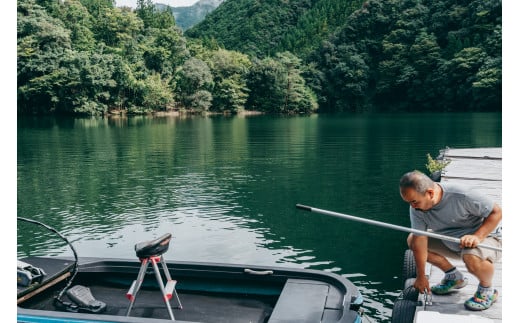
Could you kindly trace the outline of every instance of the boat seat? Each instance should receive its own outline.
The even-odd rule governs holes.
[[[146,241],[138,243],[135,246],[136,255],[142,263],[136,281],[135,279],[126,295],[130,302],[129,306],[127,310],[126,316],[130,316],[131,311],[135,301],[138,292],[144,280],[149,263],[151,263],[155,274],[156,279],[162,294],[170,317],[173,322],[175,320],[173,312],[170,304],[170,300],[173,296],[177,303],[177,308],[182,309],[182,305],[175,288],[177,282],[172,279],[163,256],[163,255],[168,249],[172,234],[168,233],[154,240]],[[166,279],[166,284],[164,285],[158,265],[160,262]]]
[[[148,258],[154,256],[159,256],[163,254],[167,251],[169,247],[169,243],[172,235],[168,233],[154,240],[146,241],[135,244],[135,248],[136,256],[141,259],[144,258]]]
[[[329,284],[308,280],[288,279],[283,288],[281,294],[268,322],[271,323],[312,323],[321,322],[325,310],[330,287]]]

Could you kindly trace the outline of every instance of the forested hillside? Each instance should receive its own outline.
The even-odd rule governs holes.
[[[301,57],[318,47],[322,40],[326,38],[345,22],[349,15],[354,11],[360,8],[362,0],[290,0],[286,1],[272,0],[259,1],[255,0],[228,0],[223,3],[200,23],[186,32],[186,36],[208,40],[215,39],[226,48],[237,50],[253,56],[264,57],[283,51],[290,51]]]
[[[374,0],[364,1],[324,0],[313,1],[299,0],[280,1],[228,0],[196,27],[188,31],[187,35],[205,40],[212,39],[226,48],[262,57],[272,55],[280,51],[290,51],[302,59],[309,67],[306,79],[318,96],[320,111],[501,111],[501,58],[502,8],[501,1],[489,0]]]
[[[157,9],[151,0],[137,0],[137,9],[115,8],[113,0],[70,0],[63,2],[51,0],[17,0],[17,80],[18,84],[17,109],[19,114],[38,114],[59,113],[96,115],[110,113],[128,113],[138,114],[156,111],[216,112],[236,113],[249,109],[272,113],[308,113],[317,110],[316,96],[304,82],[301,60],[290,53],[280,53],[271,58],[255,59],[239,52],[216,47],[203,46],[196,41],[187,40],[176,25],[171,11]]]
[[[271,113],[297,113],[351,111],[501,111],[502,46],[501,0],[371,0],[363,2],[339,0],[290,0],[286,1],[226,0],[199,25],[184,35],[171,12],[158,10],[151,0],[137,0],[137,9],[115,8],[113,0],[18,0],[17,28],[18,32],[18,114],[48,113],[103,114],[113,111],[136,113],[173,110],[196,112],[237,112],[255,110]]]
[[[363,8],[357,11],[346,20],[343,28],[321,46],[308,61],[314,63],[318,72],[314,77],[317,85],[315,89],[320,95],[320,108],[324,111],[336,111],[340,110],[355,111],[365,110],[394,111],[501,111],[502,97],[502,8],[501,1],[489,0],[467,0],[463,1],[441,0],[394,0],[378,1],[372,0],[364,3]]]

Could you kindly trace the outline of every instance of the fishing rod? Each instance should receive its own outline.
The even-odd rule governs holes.
[[[69,275],[68,281],[64,288],[60,291],[58,295],[54,297],[54,305],[59,309],[75,313],[79,312],[94,313],[100,313],[106,310],[106,304],[94,298],[89,288],[78,284],[71,288],[72,283],[78,272],[78,256],[74,247],[66,237],[52,227],[41,222],[23,217],[17,217],[18,220],[42,226],[47,229],[56,234],[68,244],[72,251],[74,256],[74,262],[71,275]],[[65,293],[72,302],[61,300]],[[24,263],[19,261],[19,263],[26,264]]]
[[[392,229],[407,232],[413,233],[452,242],[459,243],[460,245],[460,239],[458,238],[443,235],[434,233],[396,225],[378,221],[358,217],[350,215],[326,210],[308,206],[300,204],[296,204],[297,208],[308,211],[337,217],[341,218],[355,221],[374,225]],[[503,251],[500,247],[491,246],[484,244],[480,244],[477,246],[484,248],[497,251]]]
[[[22,217],[17,217],[17,220],[39,225],[58,235],[62,239],[66,242],[71,249],[73,253],[74,257],[74,264],[72,270],[72,274],[69,279],[66,285],[59,293],[54,299],[55,305],[59,307],[62,307],[69,311],[74,312],[78,312],[78,307],[73,304],[69,302],[63,301],[62,298],[65,293],[70,287],[75,277],[78,272],[78,258],[77,253],[75,249],[68,239],[55,229],[41,222],[34,220]]]

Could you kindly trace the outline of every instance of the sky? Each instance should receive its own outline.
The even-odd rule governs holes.
[[[158,1],[153,1],[151,2],[169,5],[172,7],[181,7],[190,6],[197,2],[199,0],[156,0]],[[136,7],[137,0],[116,0],[116,6],[126,6],[134,8]]]

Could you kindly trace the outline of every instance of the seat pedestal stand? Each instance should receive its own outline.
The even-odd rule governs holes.
[[[182,305],[175,289],[176,281],[172,279],[164,259],[162,256],[151,256],[147,258],[140,258],[141,264],[140,270],[137,279],[133,281],[132,285],[126,295],[131,302],[127,311],[126,316],[130,316],[130,313],[135,301],[138,292],[143,282],[149,262],[151,263],[154,270],[157,282],[159,286],[170,317],[173,322],[175,320],[172,309],[169,302],[173,295],[178,305],[177,308],[182,309]],[[166,286],[164,285],[157,263],[161,262],[167,281]]]

